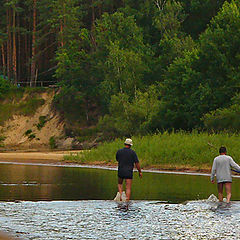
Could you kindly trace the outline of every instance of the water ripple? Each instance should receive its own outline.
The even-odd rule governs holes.
[[[128,208],[120,207],[114,201],[55,201],[51,202],[22,202],[18,203],[8,202],[0,202],[0,229],[12,233],[17,237],[27,239],[113,239],[227,239],[232,240],[240,238],[240,202],[234,202],[230,204],[205,201],[193,201],[183,204],[169,204],[150,201],[133,201]]]

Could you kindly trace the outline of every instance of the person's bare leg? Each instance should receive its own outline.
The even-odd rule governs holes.
[[[231,182],[227,182],[226,184],[225,182],[225,188],[227,196],[227,203],[229,203],[231,198],[231,187],[232,183]]]
[[[223,183],[218,183],[218,198],[221,203],[223,200]]]
[[[126,179],[126,201],[129,201],[130,200],[131,192],[132,179]]]
[[[118,191],[120,194],[120,202],[122,199],[123,185],[123,179],[119,177],[118,178]]]

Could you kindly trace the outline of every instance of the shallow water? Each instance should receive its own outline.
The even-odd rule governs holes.
[[[116,194],[117,188],[117,172],[108,170],[67,167],[39,166],[0,164],[0,201],[29,200],[29,201],[54,200],[112,200]],[[156,200],[167,201],[173,203],[177,203],[189,200],[207,199],[210,194],[217,194],[216,185],[211,184],[209,176],[198,176],[175,174],[170,174],[148,173],[144,172],[141,180],[135,172],[133,182],[131,199],[136,200]],[[232,200],[240,200],[240,178],[234,178]]]
[[[146,239],[240,239],[240,201],[235,201],[230,204],[221,204],[205,200],[212,194],[216,194],[216,185],[211,184],[208,176],[198,176],[170,174],[144,173],[143,179],[139,179],[135,172],[133,181],[132,201],[128,209],[120,206],[112,200],[116,194],[117,188],[117,171],[68,167],[32,166],[4,164],[0,164],[0,202],[0,223],[0,231],[5,231],[20,239]],[[233,187],[233,200],[240,200],[240,178],[234,178]]]
[[[119,208],[116,202],[110,201],[56,201],[54,202],[27,202],[13,203],[5,202],[0,203],[0,219],[1,225],[0,229],[11,232],[23,239],[123,239],[239,239],[240,233],[240,202],[234,202],[229,205],[205,201],[194,201],[183,204],[166,204],[150,201],[133,201],[129,207],[128,211]]]

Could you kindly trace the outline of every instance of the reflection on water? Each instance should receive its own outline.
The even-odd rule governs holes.
[[[23,200],[29,200],[33,201],[38,200],[109,200],[113,199],[117,191],[117,172],[108,170],[83,168],[65,167],[17,165],[5,164],[0,164],[0,200],[4,201]],[[169,174],[145,173],[142,179],[139,179],[135,172],[132,191],[132,199],[137,200],[153,200],[166,201],[174,203],[181,202],[188,200],[206,199],[211,194],[217,194],[216,185],[211,184],[208,176],[197,176]],[[240,193],[239,189],[240,183],[240,178],[234,178],[232,200],[240,200]]]
[[[72,201],[42,202],[22,202],[18,203],[4,202],[0,203],[0,220],[1,224],[0,228],[12,232],[25,239],[125,239],[239,239],[240,233],[240,202],[234,202],[229,205],[218,205],[220,203],[204,201],[194,201],[183,204],[159,204],[154,202],[144,201],[133,201],[129,207],[129,211],[123,211],[117,207],[117,203],[110,201],[101,201]]]

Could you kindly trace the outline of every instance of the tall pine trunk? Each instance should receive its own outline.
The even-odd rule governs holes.
[[[12,50],[10,49],[12,49],[11,44],[11,29],[10,31],[11,25],[11,13],[10,8],[7,8],[7,34],[8,38],[7,43],[7,74],[8,80],[10,80],[12,76],[12,67],[11,54]]]
[[[2,57],[2,64],[3,74],[5,77],[6,73],[6,66],[5,53],[4,44],[1,45]]]
[[[22,63],[21,58],[21,42],[20,27],[20,18],[19,14],[17,14],[18,30],[18,44],[17,59],[17,70],[18,68],[17,76],[17,80],[18,82],[21,81],[21,61]]]
[[[13,50],[12,54],[13,64],[12,63],[13,67],[13,72],[14,82],[16,85],[17,81],[17,58],[16,41],[16,12],[14,8],[13,9],[12,23],[13,31],[13,37],[12,35],[13,41]]]
[[[35,57],[36,53],[36,24],[37,10],[36,8],[37,0],[33,0],[33,22],[32,39],[32,49],[31,66],[31,71],[30,86],[33,86],[34,80],[36,76],[36,61]]]

